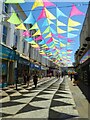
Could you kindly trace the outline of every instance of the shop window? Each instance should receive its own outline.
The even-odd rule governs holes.
[[[5,45],[6,44],[7,34],[7,27],[5,26],[3,26],[3,36],[2,41]]]

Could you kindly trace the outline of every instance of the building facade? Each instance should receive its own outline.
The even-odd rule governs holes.
[[[32,76],[34,70],[38,70],[40,73],[40,75],[43,71],[43,76],[47,76],[47,71],[50,66],[50,61],[47,59],[42,57],[36,49],[32,48],[30,44],[28,42],[24,41],[24,39],[22,35],[23,34],[23,30],[16,30],[15,27],[17,27],[13,24],[11,24],[6,20],[11,16],[12,12],[17,10],[18,12],[18,16],[20,16],[20,18],[23,22],[26,18],[26,16],[25,14],[21,8],[19,4],[12,5],[10,4],[6,4],[5,5],[4,0],[0,1],[0,67],[2,72],[0,72],[0,86],[2,87],[6,86],[10,84],[13,84],[17,81],[15,81],[17,78],[19,83],[23,82],[23,72],[30,72]],[[26,25],[26,26],[30,28],[30,25]]]
[[[83,92],[85,92],[87,88],[87,92],[89,87],[90,89],[90,76],[89,78],[90,74],[89,76],[90,72],[90,4],[89,2],[88,8],[85,19],[83,25],[80,36],[80,46],[78,50],[77,50],[75,54],[76,68],[77,72],[78,70],[79,76],[79,80],[83,87],[82,88]],[[88,98],[88,95],[87,96]]]

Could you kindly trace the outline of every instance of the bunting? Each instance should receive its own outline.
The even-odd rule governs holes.
[[[57,18],[45,8],[44,7],[46,14],[47,18],[52,19],[52,20]]]
[[[15,28],[15,29],[26,30],[27,30],[23,23],[20,24],[20,25]]]
[[[69,27],[68,28],[68,32],[74,31],[78,31],[80,30],[75,28]]]
[[[23,0],[6,0],[5,4],[9,3],[13,4],[20,3],[25,3],[25,1]]]
[[[37,22],[28,30],[39,29]]]
[[[33,5],[32,7],[32,11],[33,10],[38,7],[43,6],[45,5],[43,4],[42,0],[36,0]]]
[[[57,19],[59,16],[68,17],[60,10],[59,10],[58,6],[56,9],[57,15]]]
[[[32,13],[31,11],[28,17],[24,22],[26,24],[34,24],[35,22],[35,20],[32,14]]]
[[[70,17],[77,15],[85,15],[85,14],[77,9],[75,5],[72,5],[72,8],[70,13]]]
[[[71,26],[72,27],[81,25],[82,24],[78,22],[73,20],[70,18],[69,18],[68,22],[68,26]]]
[[[45,9],[43,8],[37,20],[39,20],[43,18],[47,18],[46,17]]]
[[[41,35],[41,31],[39,29],[35,34],[31,35],[34,36]]]
[[[62,21],[61,23],[57,18],[57,26],[66,26],[66,23],[65,25]]]
[[[58,27],[57,28],[57,32],[61,34],[64,33],[66,33],[66,31],[61,29]]]
[[[18,17],[16,13],[14,11],[14,14],[13,12],[11,16],[7,21],[13,24],[17,24],[16,25],[21,23],[21,21]]]

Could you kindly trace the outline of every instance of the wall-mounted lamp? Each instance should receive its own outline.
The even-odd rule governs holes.
[[[86,39],[86,41],[90,41],[90,37],[86,37],[85,41]]]

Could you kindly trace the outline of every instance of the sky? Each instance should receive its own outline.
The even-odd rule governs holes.
[[[82,12],[86,14],[87,9],[88,5],[88,0],[84,1],[86,0],[83,1],[85,2],[79,2],[81,0],[78,0],[78,2],[74,2],[76,1],[74,0],[69,0],[69,3],[68,0],[66,1],[68,2],[64,2],[67,0],[63,0],[63,2],[59,2],[59,1],[57,2],[53,0],[52,4],[53,3],[67,16],[68,16],[67,18],[63,17],[60,17],[59,20],[65,24],[67,25],[68,24],[68,20],[72,6],[72,4],[76,5],[77,8]],[[80,44],[80,37],[79,39],[80,32],[82,28],[83,23],[85,18],[85,15],[79,15],[77,16],[73,16],[72,18],[73,20],[78,22],[82,24],[79,26],[73,27],[79,29],[79,31],[73,31],[70,33],[77,34],[77,37],[71,39],[75,42],[70,46],[70,50],[71,48],[73,51],[73,52],[70,59],[71,59],[72,63],[75,62],[74,57],[75,51],[79,48]],[[26,14],[28,18],[28,16],[31,10],[34,16],[35,20],[37,20],[38,16],[39,16],[42,9],[42,7],[38,7],[36,8],[32,11],[31,8],[32,10],[32,7],[34,3],[35,2],[30,2],[30,1],[30,0],[29,1],[29,2],[26,2],[21,4],[20,5]],[[55,17],[56,15],[56,8],[54,6],[50,6],[46,8],[54,15]],[[41,31],[43,31],[47,28],[43,29],[41,26],[43,22],[44,20],[45,19],[41,19],[39,23],[38,21],[38,24],[40,28]],[[64,30],[67,30],[67,28],[63,26],[59,27]],[[55,20],[52,21],[56,24]],[[66,34],[62,34],[62,35],[66,36]],[[51,27],[55,29],[53,26]],[[27,1],[28,1],[28,0],[25,0]]]

